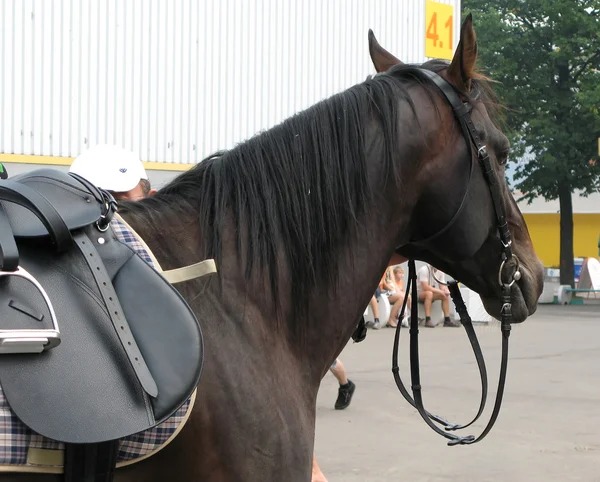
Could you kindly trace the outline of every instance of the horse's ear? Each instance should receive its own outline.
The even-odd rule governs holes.
[[[377,72],[385,72],[394,65],[403,64],[403,63],[379,44],[372,30],[369,29],[368,37],[369,41],[369,50],[372,61]]]
[[[475,32],[473,28],[472,16],[470,13],[462,24],[459,43],[452,61],[447,72],[448,78],[458,89],[468,92],[471,87],[471,79],[475,77],[475,66],[477,58],[477,45]]]

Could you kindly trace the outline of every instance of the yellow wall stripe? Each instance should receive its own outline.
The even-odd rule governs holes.
[[[70,166],[74,158],[68,157],[47,156],[35,155],[5,154],[0,154],[0,162],[7,163],[34,164],[43,165]],[[172,163],[162,162],[143,162],[145,169],[150,170],[175,171],[186,171],[192,168],[195,164]]]
[[[533,242],[536,253],[546,267],[559,267],[560,263],[560,213],[550,214],[523,214]],[[574,246],[574,257],[598,257],[598,239],[600,235],[600,214],[573,214],[574,230],[573,240]]]

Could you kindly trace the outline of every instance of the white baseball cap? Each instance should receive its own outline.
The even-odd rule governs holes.
[[[103,189],[115,192],[127,192],[136,187],[142,179],[149,179],[138,155],[118,146],[100,144],[89,149],[80,154],[73,162],[69,171],[83,177],[93,184]]]

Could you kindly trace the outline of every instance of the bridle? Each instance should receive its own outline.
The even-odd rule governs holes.
[[[477,337],[459,289],[457,281],[452,281],[447,284],[453,301],[469,339],[479,368],[482,391],[480,406],[473,420],[463,425],[453,424],[425,410],[421,390],[418,344],[418,304],[416,268],[414,259],[409,260],[409,272],[407,292],[412,289],[413,302],[411,307],[410,340],[411,386],[413,397],[409,394],[399,375],[398,358],[399,339],[401,323],[397,324],[392,355],[392,372],[399,391],[410,404],[417,409],[424,420],[434,431],[449,440],[448,445],[466,445],[478,442],[488,434],[498,417],[502,400],[506,378],[508,358],[508,342],[512,320],[511,287],[521,276],[518,257],[512,253],[512,241],[501,196],[500,185],[485,145],[479,137],[471,119],[472,104],[462,101],[453,86],[436,73],[416,67],[407,67],[406,72],[420,80],[431,81],[441,92],[452,107],[455,116],[459,123],[468,148],[471,167],[467,189],[457,211],[448,224],[435,234],[419,242],[429,242],[448,230],[457,220],[465,205],[471,181],[474,162],[473,145],[491,195],[500,241],[501,262],[498,274],[498,281],[502,289],[501,330],[502,338],[502,356],[498,388],[494,408],[488,424],[476,439],[474,435],[460,436],[450,432],[463,429],[471,425],[481,416],[486,404],[488,387],[486,367]],[[503,276],[510,260],[517,264],[507,278]],[[409,296],[405,296],[399,318],[403,318]]]

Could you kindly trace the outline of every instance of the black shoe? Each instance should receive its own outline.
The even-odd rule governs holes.
[[[461,323],[453,320],[447,320],[449,321],[444,321],[443,327],[460,327],[461,325]]]
[[[343,386],[340,386],[338,392],[338,396],[334,406],[336,410],[341,410],[346,408],[350,405],[354,391],[355,391],[355,384],[351,381],[349,379],[347,385]]]

